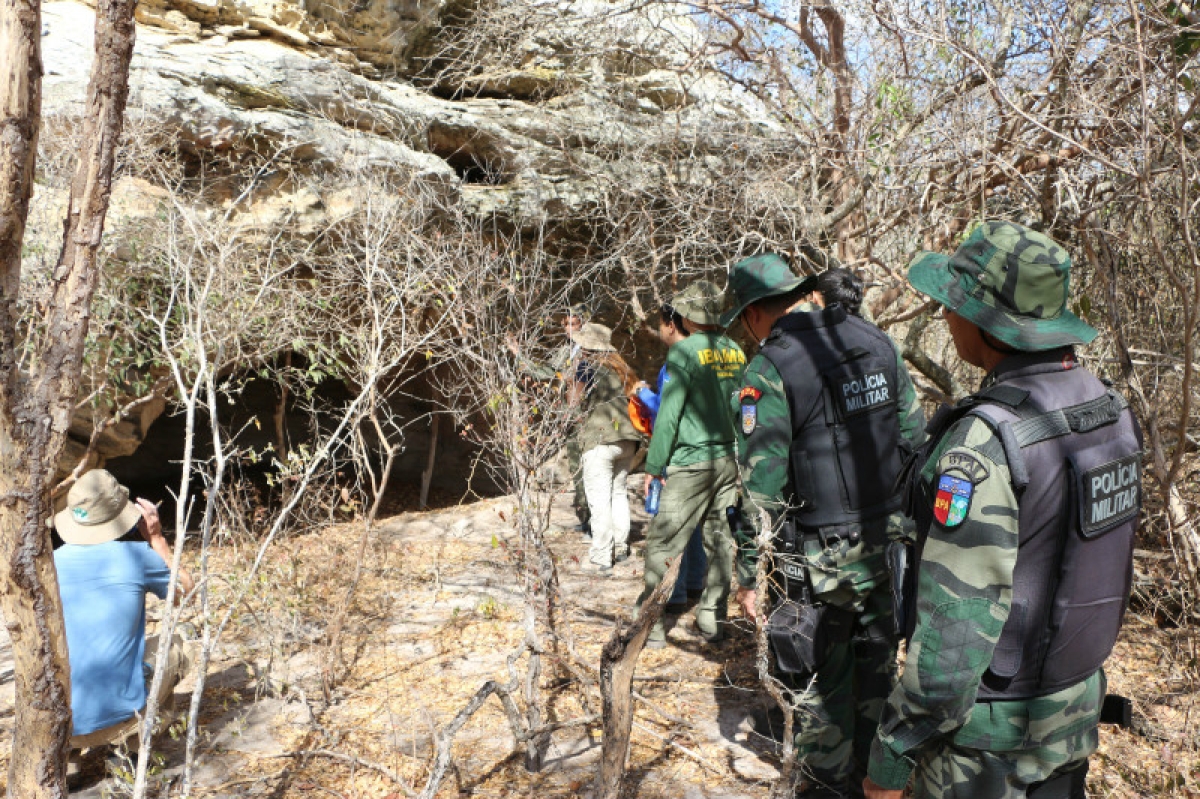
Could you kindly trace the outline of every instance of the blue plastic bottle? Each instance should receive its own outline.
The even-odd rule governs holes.
[[[653,516],[657,514],[659,509],[659,503],[663,485],[662,480],[658,477],[654,477],[651,481],[650,486],[645,499],[645,509],[646,513]]]

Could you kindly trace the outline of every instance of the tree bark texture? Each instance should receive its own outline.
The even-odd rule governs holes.
[[[636,622],[627,630],[623,631],[618,627],[602,650],[600,669],[600,685],[602,700],[603,739],[600,769],[596,784],[595,799],[617,799],[620,794],[625,771],[633,721],[632,683],[638,659],[652,628],[661,616],[665,604],[674,589],[682,557],[677,557],[670,565],[659,585],[643,604]]]
[[[71,189],[62,252],[53,276],[53,298],[45,319],[48,345],[29,365],[27,378],[19,368],[17,326],[23,234],[32,190],[40,116],[40,10],[37,0],[4,0],[0,8],[0,340],[0,559],[0,606],[12,640],[16,702],[8,791],[12,797],[65,797],[65,752],[70,732],[70,690],[65,634],[46,520],[52,515],[51,487],[77,395],[91,300],[97,283],[96,256],[103,228],[128,90],[128,72],[134,43],[133,1],[101,2],[97,12],[95,61],[87,99],[80,159]]]

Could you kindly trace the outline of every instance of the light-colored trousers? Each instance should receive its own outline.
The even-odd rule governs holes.
[[[584,452],[581,457],[583,482],[591,517],[592,541],[588,557],[593,563],[605,567],[613,565],[614,553],[627,554],[630,528],[630,512],[626,483],[636,449],[636,442],[626,440],[597,446]]]

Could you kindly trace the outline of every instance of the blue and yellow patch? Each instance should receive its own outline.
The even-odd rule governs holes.
[[[935,520],[945,528],[953,528],[961,524],[967,517],[975,485],[968,480],[955,477],[948,474],[941,474],[938,478],[937,488],[934,499],[933,513]]]
[[[756,427],[757,421],[757,401],[762,395],[762,391],[752,386],[747,386],[742,388],[738,395],[740,406],[741,427],[744,435],[750,435]]]
[[[752,433],[756,427],[757,419],[757,404],[741,404],[741,425],[743,434],[748,435]]]

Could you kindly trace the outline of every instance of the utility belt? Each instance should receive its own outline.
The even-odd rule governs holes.
[[[822,549],[833,547],[843,541],[848,541],[851,546],[855,546],[865,539],[870,543],[883,544],[887,536],[882,526],[870,523],[853,522],[815,527],[802,524],[790,517],[785,519],[775,538],[778,543],[775,551],[786,553],[804,553],[806,543],[818,540]],[[864,525],[867,531],[864,535]]]
[[[820,528],[804,528],[792,518],[784,518],[775,534],[772,606],[766,625],[767,638],[779,672],[797,680],[808,679],[823,666],[834,646],[846,642],[854,632],[856,616],[853,612],[823,602],[815,595],[809,567],[804,555],[807,543],[816,539],[824,549],[846,540],[855,545],[863,538],[862,527],[858,524],[837,525]],[[731,531],[738,540],[746,539],[753,530],[738,504],[726,510]],[[882,639],[894,638],[897,630],[867,630],[865,636]],[[896,577],[893,573],[893,597],[898,596]],[[892,544],[888,544],[888,563],[892,567]]]
[[[767,621],[766,632],[778,671],[795,679],[808,679],[823,666],[834,646],[846,642],[853,633],[855,613],[826,603],[815,596],[809,566],[803,555],[806,542],[818,539],[823,547],[832,546],[845,539],[856,545],[861,539],[861,529],[857,524],[823,528],[805,529],[790,519],[785,519],[776,535],[777,547],[774,554],[774,571],[778,594],[773,598],[772,609]]]

